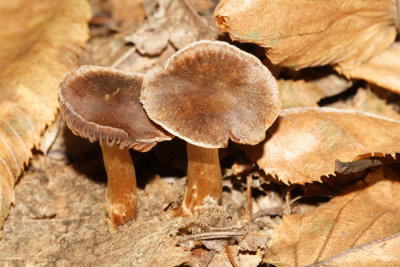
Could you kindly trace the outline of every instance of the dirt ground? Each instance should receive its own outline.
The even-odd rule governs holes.
[[[182,265],[199,266],[232,266],[226,252],[226,245],[232,251],[241,251],[236,260],[242,266],[255,266],[260,263],[274,229],[280,222],[280,216],[287,205],[281,196],[283,190],[276,185],[260,187],[260,180],[255,172],[244,175],[232,175],[233,159],[237,160],[235,148],[221,151],[224,180],[223,207],[210,207],[200,216],[189,218],[174,218],[171,214],[185,191],[186,180],[184,176],[185,165],[184,144],[178,140],[163,144],[147,154],[134,153],[133,157],[136,163],[139,180],[138,205],[137,220],[115,230],[108,226],[104,210],[106,177],[98,144],[92,144],[72,135],[60,121],[58,134],[46,156],[38,151],[16,187],[16,205],[12,208],[4,226],[0,243],[0,263],[4,266],[89,266],[97,265],[108,266],[178,266]],[[260,211],[266,213],[250,220],[246,216],[247,195],[246,190],[246,178],[248,174],[253,186],[253,215]],[[245,165],[234,164],[234,169]],[[269,212],[274,216],[263,216]]]

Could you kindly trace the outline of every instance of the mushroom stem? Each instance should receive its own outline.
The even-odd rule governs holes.
[[[204,148],[187,143],[188,168],[187,171],[188,183],[187,190],[182,207],[182,212],[185,214],[193,214],[196,207],[200,207],[208,203],[213,203],[211,202],[219,203],[221,198],[222,190],[222,177],[218,153],[218,148]]]
[[[104,143],[101,145],[103,157],[108,179],[106,197],[106,212],[110,223],[114,227],[124,224],[131,220],[136,218],[136,178],[134,164],[132,160],[128,149],[119,149],[119,147],[115,145],[111,147]]]

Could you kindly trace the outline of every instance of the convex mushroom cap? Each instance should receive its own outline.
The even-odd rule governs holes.
[[[183,203],[176,213],[178,215],[191,215],[204,206],[220,203],[222,191],[222,178],[218,153],[218,148],[226,147],[230,138],[233,142],[255,145],[264,139],[266,130],[276,119],[280,110],[280,100],[276,81],[267,68],[255,57],[235,47],[223,42],[215,41],[199,41],[184,48],[172,56],[166,63],[165,70],[145,75],[140,99],[149,117],[169,132],[187,141],[188,168],[187,173],[188,182],[187,189]]]
[[[219,148],[227,146],[229,139],[238,143],[255,145],[264,139],[266,130],[276,119],[280,111],[280,100],[276,81],[268,69],[254,56],[224,42],[216,41],[198,41],[182,49],[172,56],[166,63],[165,70],[151,73],[144,78],[140,100],[149,117],[169,132],[191,144],[207,148]]]
[[[60,108],[62,114],[68,126],[75,134],[88,139],[92,142],[99,140],[102,145],[104,143],[110,146],[115,144],[122,148],[132,148],[136,150],[144,152],[150,150],[157,142],[171,139],[171,135],[167,133],[158,126],[149,120],[139,101],[140,92],[143,76],[137,73],[127,73],[109,68],[94,66],[83,66],[78,69],[65,75],[58,88]]]
[[[106,197],[106,212],[112,227],[124,224],[136,217],[136,178],[134,165],[129,152],[129,148],[144,152],[149,150],[159,141],[171,139],[171,136],[149,120],[139,101],[139,97],[143,78],[141,74],[121,72],[110,68],[87,66],[83,66],[76,71],[66,74],[58,87],[60,107],[61,112],[68,126],[75,134],[88,139],[92,142],[99,140],[101,146],[108,179]]]

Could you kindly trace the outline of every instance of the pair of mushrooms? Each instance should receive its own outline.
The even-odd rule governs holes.
[[[129,148],[144,152],[150,150],[157,142],[171,139],[174,135],[187,142],[188,169],[187,168],[188,186],[183,203],[177,212],[178,216],[192,214],[198,208],[213,202],[219,204],[222,192],[222,178],[217,148],[227,147],[229,139],[237,143],[255,145],[264,139],[266,130],[276,119],[280,110],[280,102],[276,81],[267,68],[255,57],[227,43],[216,41],[198,41],[182,49],[169,58],[164,70],[143,75],[136,73],[127,73],[103,67],[83,66],[73,72],[66,74],[58,88],[61,113],[69,128],[76,134],[93,142],[99,140],[108,177],[106,200],[106,210],[108,218],[113,226],[124,224],[136,217],[136,181],[134,165],[129,153]]]

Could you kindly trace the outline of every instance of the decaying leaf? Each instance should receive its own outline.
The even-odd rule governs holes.
[[[146,19],[143,24],[136,28],[132,29],[134,33],[125,32],[118,34],[109,36],[105,38],[93,39],[88,43],[88,53],[84,54],[85,58],[82,62],[89,65],[94,65],[109,66],[126,71],[143,73],[151,69],[163,66],[169,57],[176,52],[177,49],[199,39],[215,39],[217,30],[213,20],[211,25],[209,17],[213,15],[209,13],[210,5],[213,4],[211,0],[196,1],[196,6],[187,0],[180,0],[176,1],[166,0],[147,0],[142,3],[146,14]]]
[[[360,88],[354,96],[350,99],[344,102],[337,102],[329,106],[331,107],[343,109],[354,110],[363,112],[367,112],[386,117],[394,119],[400,121],[400,114],[396,111],[392,105],[387,104],[386,100],[380,98],[373,92],[369,89]]]
[[[328,108],[299,108],[283,110],[275,123],[267,132],[267,137],[265,141],[255,146],[246,148],[246,154],[251,160],[256,161],[261,169],[285,183],[305,183],[319,181],[321,177],[334,174],[335,168],[335,159],[344,162],[349,162],[374,156],[393,155],[400,150],[400,121],[393,120],[380,116],[359,112]]]
[[[24,166],[31,156],[31,149],[39,144],[40,135],[46,126],[54,120],[57,109],[57,88],[59,81],[63,75],[74,67],[81,48],[88,37],[87,23],[90,17],[90,9],[88,4],[85,0],[39,1],[2,1],[0,12],[0,23],[2,27],[0,31],[1,46],[0,53],[0,113],[1,117],[0,144],[0,172],[1,178],[0,193],[0,227],[8,213],[9,208],[14,199],[14,185]]]
[[[363,189],[353,190],[339,197],[334,198],[329,202],[310,212],[295,215],[285,216],[281,225],[277,229],[273,237],[272,245],[264,260],[277,266],[305,266],[311,264],[315,266],[398,266],[400,262],[400,237],[398,233],[400,229],[400,205],[398,200],[400,196],[400,182],[395,180],[381,180]],[[372,174],[367,177],[367,181],[373,176],[382,176],[382,170]]]
[[[166,49],[169,42],[176,48],[179,49],[192,42],[203,39],[215,39],[215,33],[206,20],[197,13],[188,1],[184,0],[180,0],[174,1],[166,0],[164,1],[160,1],[160,9],[157,13],[158,15],[152,17],[136,32],[133,35],[126,37],[126,40],[135,44],[135,46],[141,54],[148,55],[159,55],[162,51]]]
[[[362,64],[355,68],[351,69],[342,69],[338,67],[338,71],[349,77],[356,78],[364,79],[369,82],[390,90],[399,94],[400,94],[400,42],[396,42],[389,48],[375,55],[368,61]]]
[[[347,89],[351,86],[352,82],[341,78],[336,75],[332,74],[315,80],[308,81],[302,80],[292,81],[294,80],[278,80],[278,87],[280,94],[282,104],[281,109],[300,107],[317,107],[318,101],[325,97],[329,97],[337,94],[342,92]]]
[[[390,46],[396,37],[396,1],[387,0],[383,1],[379,0],[363,1],[364,0],[342,1],[338,0],[324,1],[293,0],[269,1],[221,0],[216,9],[214,15],[221,30],[228,32],[233,40],[255,43],[267,48],[267,55],[272,63],[282,65],[296,69],[312,66],[317,66],[329,64],[334,65],[339,64],[342,69],[350,69],[358,64],[366,61],[372,56]]]
[[[128,26],[133,23],[144,20],[145,14],[144,10],[142,6],[143,0],[110,0],[109,3],[111,6],[111,13],[115,21],[123,26]]]
[[[22,175],[21,180],[15,188],[17,205],[10,210],[10,214],[4,225],[3,237],[0,241],[0,266],[99,266],[132,266],[178,266],[188,261],[191,252],[176,246],[177,238],[175,234],[183,220],[167,218],[163,208],[168,201],[184,191],[185,179],[174,184],[168,183],[163,179],[156,177],[146,184],[144,190],[138,189],[138,220],[113,231],[107,226],[102,199],[106,193],[105,183],[100,180],[105,177],[100,154],[96,156],[93,150],[85,153],[82,149],[78,151],[86,155],[85,160],[80,161],[79,166],[88,166],[86,172],[75,164],[50,160],[44,163],[42,157],[35,157],[29,170]],[[62,133],[57,137],[58,150],[67,152],[64,141],[69,138],[70,132]],[[89,153],[95,157],[89,167],[87,162]]]

